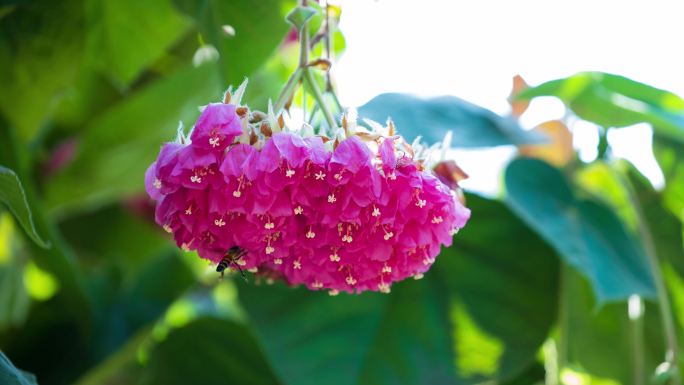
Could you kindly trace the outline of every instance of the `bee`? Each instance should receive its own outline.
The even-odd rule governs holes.
[[[225,269],[232,265],[237,268],[240,274],[245,281],[247,281],[245,274],[238,262],[247,252],[247,251],[237,246],[233,246],[233,247],[229,249],[224,257],[218,264],[215,270],[220,273],[220,279],[222,279],[224,275]]]

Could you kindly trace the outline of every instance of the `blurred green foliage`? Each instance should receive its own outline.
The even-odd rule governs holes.
[[[35,373],[39,384],[374,384],[524,384],[647,383],[657,377],[675,383],[682,356],[665,355],[673,346],[666,323],[669,317],[677,329],[675,345],[684,346],[684,256],[682,234],[684,215],[684,100],[673,94],[615,75],[591,72],[549,82],[519,93],[518,100],[556,95],[578,116],[608,129],[648,122],[654,129],[654,153],[665,175],[666,187],[658,192],[631,164],[613,157],[608,146],[600,158],[586,165],[576,158],[553,167],[542,159],[515,159],[506,167],[504,192],[497,199],[465,194],[474,216],[423,280],[398,283],[390,295],[332,296],[298,288],[228,280],[218,284],[216,274],[193,254],[180,253],[154,224],[151,208],[143,193],[143,173],[163,142],[173,140],[179,121],[189,127],[199,113],[197,106],[219,99],[227,86],[251,79],[246,100],[253,108],[264,109],[269,98],[274,98],[297,63],[297,46],[285,38],[290,28],[285,20],[293,1],[199,0],[70,0],[58,1],[17,1],[0,6],[0,342],[0,384],[34,384],[36,379],[16,367]],[[513,116],[503,117],[452,96],[424,100],[409,95],[383,94],[359,109],[360,116],[382,121],[391,116],[409,140],[421,135],[430,144],[441,140],[448,130],[455,130],[455,147],[481,148],[502,145],[564,145],[522,129]],[[321,26],[320,6],[313,4],[312,34]],[[344,50],[344,39],[338,31],[333,37],[336,55]]]

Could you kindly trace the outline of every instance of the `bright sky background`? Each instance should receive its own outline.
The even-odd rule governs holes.
[[[684,96],[684,1],[577,0],[573,1],[527,0],[518,1],[378,0],[347,0],[342,2],[343,12],[341,26],[347,40],[347,49],[335,69],[340,97],[344,105],[359,106],[377,94],[385,92],[406,92],[426,96],[446,94],[458,96],[502,114],[510,112],[506,100],[515,74],[521,74],[530,85],[588,70],[610,71]],[[497,193],[501,167],[513,153],[512,149],[499,148],[483,152],[457,151],[457,160],[472,177],[465,187],[489,193]],[[609,136],[615,155],[630,159],[658,186],[663,185],[662,176],[650,151],[651,131],[645,125],[615,131]],[[563,117],[564,111],[561,102],[546,97],[532,104],[522,121],[523,126],[531,127],[543,121]],[[596,132],[592,124],[579,124],[572,127],[575,137],[574,141],[583,160],[595,158]]]

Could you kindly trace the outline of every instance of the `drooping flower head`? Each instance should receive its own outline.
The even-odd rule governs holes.
[[[470,213],[452,189],[457,186],[455,164],[442,165],[438,176],[426,167],[425,151],[418,151],[393,132],[395,128],[367,130],[346,128],[330,135],[305,135],[306,130],[290,131],[281,120],[240,107],[242,114],[234,104],[216,103],[205,107],[188,140],[165,144],[145,175],[146,191],[156,203],[156,220],[174,239],[183,250],[196,250],[199,256],[215,263],[220,262],[231,248],[236,246],[247,252],[236,263],[243,269],[263,276],[280,278],[293,285],[302,284],[313,290],[327,290],[331,293],[372,291],[389,292],[392,283],[411,277],[419,278],[428,271],[443,246],[451,246],[453,234],[467,223]]]

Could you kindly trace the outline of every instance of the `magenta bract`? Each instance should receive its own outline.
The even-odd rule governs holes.
[[[292,285],[303,284],[311,290],[329,289],[331,293],[373,291],[389,292],[392,283],[410,277],[420,277],[431,267],[442,246],[451,246],[453,233],[464,226],[471,213],[450,189],[398,145],[407,146],[400,136],[359,136],[352,134],[335,145],[317,136],[303,138],[292,132],[278,132],[249,145],[248,124],[237,115],[235,105],[209,104],[199,118],[188,143],[168,143],[163,146],[158,158],[145,175],[146,191],[156,203],[156,222],[173,235],[177,245],[185,250],[196,250],[200,256],[217,264],[231,247],[238,246],[247,254],[237,262],[243,269],[272,278],[281,278]]]

